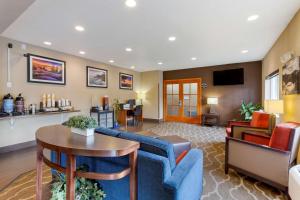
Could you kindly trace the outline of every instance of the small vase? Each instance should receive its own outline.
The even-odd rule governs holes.
[[[73,128],[72,126],[71,131],[71,132],[81,135],[88,137],[89,136],[93,136],[94,134],[94,130],[96,130],[92,128],[90,129],[83,129]]]

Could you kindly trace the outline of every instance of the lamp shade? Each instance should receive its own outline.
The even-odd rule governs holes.
[[[269,113],[278,114],[283,114],[284,112],[284,104],[283,100],[266,100],[265,103],[265,111]]]
[[[218,103],[218,98],[216,97],[208,97],[207,100],[207,104],[212,105],[217,105]]]

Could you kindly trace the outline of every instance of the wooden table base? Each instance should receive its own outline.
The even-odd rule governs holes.
[[[136,175],[137,155],[137,150],[136,150],[129,154],[129,168],[117,173],[105,174],[92,172],[88,172],[76,171],[76,156],[71,154],[67,154],[67,164],[66,169],[60,165],[61,153],[56,151],[56,163],[49,161],[43,154],[43,147],[38,144],[37,147],[37,160],[36,169],[37,173],[36,180],[36,200],[42,200],[42,173],[43,169],[42,168],[44,163],[50,167],[62,173],[66,173],[66,187],[67,185],[66,194],[66,200],[75,200],[75,189],[76,177],[81,177],[89,179],[108,180],[115,180],[123,178],[129,174],[130,176],[130,200],[137,200],[137,179]]]

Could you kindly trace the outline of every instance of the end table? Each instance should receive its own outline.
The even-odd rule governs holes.
[[[202,114],[202,126],[207,125],[212,125],[219,126],[220,122],[220,115],[216,113],[204,113],[206,114]],[[214,119],[216,120],[213,120]]]

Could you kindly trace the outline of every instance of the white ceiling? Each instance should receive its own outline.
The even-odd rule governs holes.
[[[111,59],[115,60],[115,65],[128,68],[134,64],[136,71],[142,71],[158,69],[167,70],[206,66],[257,60],[262,59],[300,7],[300,0],[137,0],[137,7],[133,8],[126,7],[123,0],[36,0],[26,11],[3,32],[3,36],[24,42],[80,56],[78,53],[81,49],[87,53],[83,57],[107,63]],[[248,22],[247,17],[256,13],[260,16],[258,20],[253,22]],[[83,32],[74,31],[74,25],[82,25],[87,29]],[[170,35],[178,37],[174,43],[167,40]],[[52,46],[48,47],[43,44],[44,40],[52,42]],[[126,47],[130,47],[134,50],[130,52],[124,51]],[[250,50],[245,55],[240,52],[245,49]],[[192,61],[190,57],[197,57],[197,61]],[[157,62],[164,62],[162,66],[158,66]]]

